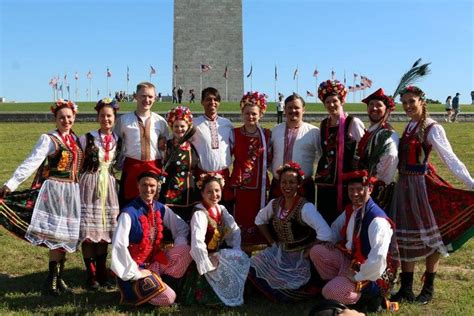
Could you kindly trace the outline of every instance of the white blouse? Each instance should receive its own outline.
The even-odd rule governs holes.
[[[56,145],[47,134],[42,134],[33,149],[29,156],[19,165],[12,176],[5,184],[11,191],[15,191],[21,183],[22,183],[32,175],[40,166],[47,157],[52,154],[56,151]],[[62,143],[62,140],[58,132],[56,130],[49,133],[56,136]]]
[[[314,204],[308,202],[304,204],[304,205],[301,211],[301,217],[303,222],[312,228],[316,231],[316,238],[321,241],[333,241],[333,237],[332,232],[330,228],[327,223],[322,216],[317,210]],[[271,200],[264,208],[259,211],[255,219],[255,223],[257,226],[260,225],[269,224],[273,217],[273,209],[272,205],[274,200]],[[281,212],[281,207],[279,206],[277,217]]]
[[[363,281],[367,280],[374,281],[380,278],[382,274],[385,270],[387,265],[386,259],[393,232],[389,223],[386,219],[377,217],[369,224],[368,231],[368,236],[371,249],[367,257],[367,260],[360,266],[360,271],[356,273],[354,277],[356,281]],[[344,212],[332,223],[331,227],[336,242],[340,241],[342,237],[340,233],[346,219],[345,212]],[[351,215],[346,232],[346,237],[347,241],[345,245],[346,249],[352,249],[354,227],[355,223],[355,217],[358,211],[354,211]]]
[[[196,131],[190,141],[194,145],[199,157],[199,168],[205,171],[210,172],[223,170],[229,168],[232,163],[232,157],[231,152],[234,141],[233,137],[233,126],[230,120],[218,116],[216,120],[218,140],[219,145],[218,148],[214,149],[210,146],[212,141],[209,122],[204,115],[196,118],[193,123]]]
[[[131,228],[131,219],[129,214],[125,213],[121,213],[118,219],[118,222],[112,240],[111,265],[111,270],[120,278],[125,281],[130,280],[136,280],[141,278],[141,274],[140,269],[137,264],[132,258],[128,249],[129,243],[129,236]],[[182,245],[188,243],[187,237],[189,233],[189,228],[185,221],[173,212],[169,207],[165,206],[165,214],[163,220],[163,225],[171,231],[174,241],[174,245]]]
[[[190,225],[191,229],[191,249],[190,253],[196,264],[199,274],[202,275],[217,268],[210,261],[205,238],[208,226],[208,219],[206,214],[204,211],[204,206],[200,203],[195,206],[203,210],[198,210],[193,214]],[[224,206],[220,205],[218,206],[221,211],[221,215],[226,227],[230,227],[230,232],[225,237],[226,244],[230,247],[234,249],[240,250],[241,240],[241,235],[240,228]]]

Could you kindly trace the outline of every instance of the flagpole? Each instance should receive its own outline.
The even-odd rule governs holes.
[[[225,88],[226,98],[226,102],[228,102],[228,80],[226,77],[225,82]]]
[[[317,97],[318,95],[318,75],[316,75],[315,78],[315,97],[316,95],[315,99],[315,103],[317,103],[318,99]]]
[[[90,78],[89,81],[89,102],[91,102],[91,96],[92,92],[91,94],[92,90],[92,83],[91,85],[92,78]]]
[[[353,103],[355,103],[355,97],[356,91],[354,90],[352,91],[353,97]],[[353,89],[355,89],[355,78],[357,77],[353,76]]]
[[[253,72],[252,72],[250,77],[251,81],[251,84],[250,91],[253,92]]]
[[[202,71],[200,71],[200,92],[202,92]]]

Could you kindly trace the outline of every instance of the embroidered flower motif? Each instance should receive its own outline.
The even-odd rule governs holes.
[[[65,171],[67,167],[69,160],[69,155],[67,151],[62,151],[61,153],[61,157],[57,167],[58,172],[59,171]]]

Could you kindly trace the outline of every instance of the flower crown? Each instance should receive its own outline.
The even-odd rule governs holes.
[[[348,91],[347,91],[346,87],[342,83],[337,80],[326,80],[328,81],[324,81],[319,85],[318,90],[318,97],[323,103],[327,96],[334,94],[338,95],[341,99],[343,103],[344,102]]]
[[[180,105],[172,109],[167,113],[166,118],[169,126],[172,127],[172,126],[176,120],[182,120],[187,121],[188,125],[192,125],[193,119],[193,115],[189,108],[185,106]]]
[[[408,86],[407,86],[400,91],[400,96],[402,96],[407,93],[412,93],[420,97],[420,99],[425,100],[425,93],[419,87],[411,85],[410,85]]]
[[[99,100],[94,108],[98,113],[104,106],[109,106],[116,111],[118,111],[120,108],[119,103],[114,99],[108,98],[104,98],[100,100]]]
[[[253,92],[247,92],[242,98],[240,102],[240,106],[242,110],[246,104],[249,104],[256,105],[260,108],[262,112],[265,112],[267,108],[267,104],[266,97],[268,97],[264,94],[262,94],[257,91]]]
[[[279,167],[276,171],[279,176],[281,176],[282,173],[289,170],[294,171],[300,176],[304,179],[305,174],[304,173],[299,164],[293,161],[290,161]]]
[[[225,184],[225,181],[222,175],[217,173],[204,173],[202,174],[201,174],[199,179],[196,184],[197,187],[201,190],[203,189],[204,185],[212,181],[214,181],[218,182],[221,188],[223,188]]]
[[[60,109],[66,107],[70,108],[73,112],[74,114],[77,112],[78,108],[77,104],[70,100],[58,99],[50,108],[52,113],[55,114]]]

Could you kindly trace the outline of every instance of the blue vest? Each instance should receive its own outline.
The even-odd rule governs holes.
[[[377,217],[386,218],[388,221],[388,217],[382,209],[370,198],[367,202],[366,205],[364,217],[362,221],[362,226],[360,236],[361,241],[362,253],[366,259],[371,249],[368,235],[368,231],[370,223]]]
[[[122,211],[130,216],[131,220],[131,227],[129,235],[129,244],[136,244],[140,243],[143,237],[143,232],[141,224],[139,217],[143,215],[148,216],[148,206],[139,196],[129,203]],[[155,211],[159,211],[161,214],[161,218],[164,219],[165,212],[165,208],[163,204],[157,201],[154,201],[153,208]]]

